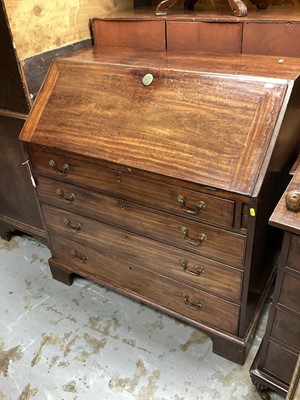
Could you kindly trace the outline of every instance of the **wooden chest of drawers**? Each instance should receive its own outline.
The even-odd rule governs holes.
[[[265,336],[258,354],[250,371],[253,382],[261,389],[270,388],[286,396],[300,352],[300,190],[300,168],[299,168],[277,206],[270,220],[271,224],[285,231],[280,263],[274,294],[273,302],[271,307]],[[286,205],[286,200],[288,203],[289,197],[293,193],[294,198],[299,202],[298,211],[289,210]]]
[[[53,64],[21,136],[31,163],[52,254],[49,264],[54,278],[70,284],[74,273],[90,278],[106,286],[165,311],[197,326],[211,336],[215,352],[238,363],[244,362],[259,315],[271,282],[281,237],[267,222],[284,183],[299,140],[296,127],[299,123],[299,96],[298,63],[291,59],[282,64],[276,58],[230,57],[197,56],[157,52],[145,52],[126,49],[109,49],[100,51],[82,51],[71,57],[57,59]]]

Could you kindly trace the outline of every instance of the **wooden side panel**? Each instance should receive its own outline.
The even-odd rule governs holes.
[[[167,24],[167,45],[169,50],[180,51],[197,51],[221,53],[241,53],[242,33],[242,23],[193,22],[169,21]]]
[[[0,214],[12,219],[38,228],[43,229],[42,223],[40,217],[33,187],[31,184],[27,168],[21,164],[24,160],[20,142],[18,143],[18,136],[23,125],[24,121],[20,119],[0,116],[0,149],[1,147],[0,168],[1,172],[0,177]]]
[[[1,0],[0,5],[0,58],[0,109],[9,110],[15,112],[24,113],[28,113],[28,106],[19,70],[11,35],[9,29],[3,3]]]
[[[107,47],[126,47],[141,48],[155,50],[163,50],[166,48],[165,35],[165,21],[145,21],[137,20],[133,21],[111,20],[94,20],[92,25],[93,27],[93,35],[94,43],[96,48]]]
[[[290,22],[273,24],[267,23],[253,23],[249,22],[244,24],[243,47],[243,53],[252,54],[275,55],[282,57],[300,57],[300,23]]]

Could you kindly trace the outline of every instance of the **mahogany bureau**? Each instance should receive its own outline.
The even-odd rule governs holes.
[[[282,236],[266,223],[282,191],[299,141],[297,130],[300,122],[299,107],[300,93],[298,59],[287,59],[282,63],[276,58],[244,56],[215,56],[116,49],[97,51],[90,49],[54,61],[20,137],[30,160],[52,255],[49,262],[53,277],[71,285],[73,272],[89,278],[197,326],[213,339],[213,352],[243,365],[266,296],[270,287]]]
[[[285,396],[288,390],[300,351],[300,167],[298,169],[274,211],[270,219],[270,224],[284,230],[284,238],[282,248],[280,264],[274,292],[273,300],[270,311],[265,335],[259,351],[250,370],[250,374],[255,385],[260,389],[269,388]]]

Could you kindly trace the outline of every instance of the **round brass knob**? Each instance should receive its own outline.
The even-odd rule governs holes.
[[[299,212],[300,210],[300,190],[294,190],[287,193],[285,199],[286,205],[288,209],[295,212]]]
[[[142,78],[142,82],[144,86],[148,86],[153,82],[153,78],[154,79],[152,74],[149,73],[147,74]]]

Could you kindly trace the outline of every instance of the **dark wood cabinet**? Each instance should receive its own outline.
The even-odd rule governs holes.
[[[279,270],[276,282],[273,300],[269,315],[266,332],[258,354],[251,368],[250,373],[253,381],[260,389],[269,388],[278,392],[283,395],[286,395],[295,369],[300,350],[300,190],[300,170],[299,168],[278,204],[270,219],[270,224],[284,230],[284,239],[282,247]],[[299,204],[299,212],[287,209],[286,200],[292,193],[295,199]]]
[[[43,238],[45,237],[43,226],[39,211],[34,188],[33,187],[26,166],[21,165],[24,161],[24,154],[18,138],[30,108],[30,100],[26,89],[26,85],[23,79],[11,36],[3,3],[1,0],[0,5],[0,77],[0,138],[1,148],[0,167],[1,171],[0,176],[0,235],[4,238],[9,239],[12,231],[19,230]]]
[[[288,58],[283,65],[276,57],[227,56],[224,64],[224,57],[155,51],[104,48],[81,51],[70,57],[56,59],[22,132],[21,139],[29,155],[52,254],[49,262],[53,277],[70,285],[74,273],[90,278],[106,286],[165,311],[202,329],[213,339],[213,352],[241,364],[245,361],[259,316],[271,285],[280,248],[281,234],[267,223],[285,183],[299,140],[298,136],[300,87],[298,61]]]

